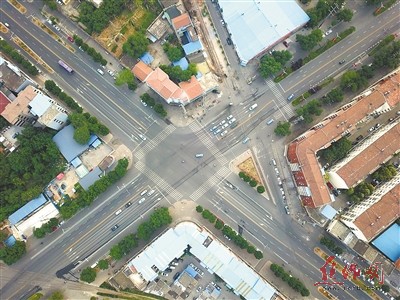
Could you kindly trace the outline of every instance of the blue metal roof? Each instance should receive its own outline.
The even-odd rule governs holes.
[[[186,55],[190,55],[191,54],[199,51],[203,49],[203,47],[199,39],[198,41],[190,42],[182,46]]]
[[[400,257],[400,226],[395,223],[388,228],[388,229],[371,243],[393,262],[397,261]]]
[[[140,60],[144,62],[144,63],[148,65],[152,63],[150,62],[153,62],[154,58],[151,56],[149,52],[146,52],[141,58],[140,56]]]
[[[101,178],[99,177],[102,173],[102,172],[99,167],[95,167],[94,169],[85,176],[79,180],[80,185],[86,190],[88,190],[88,188],[98,180]]]
[[[328,205],[327,205],[322,209],[321,213],[327,218],[331,220],[334,218],[337,213],[337,212],[332,206]]]
[[[4,242],[6,245],[6,246],[10,247],[14,246],[16,242],[16,238],[12,235],[8,237]]]
[[[185,272],[187,272],[192,278],[196,278],[194,277],[198,274],[191,266],[187,266],[186,270],[185,268]]]
[[[182,70],[187,70],[189,65],[189,64],[186,58],[185,57],[181,58],[181,59],[177,61],[172,63],[174,67],[175,66],[180,66]]]
[[[16,224],[23,219],[28,216],[37,209],[43,205],[47,201],[43,194],[40,194],[39,197],[30,201],[15,212],[8,217],[9,221],[11,225],[15,225]]]
[[[89,142],[83,145],[76,142],[73,137],[74,133],[74,128],[71,123],[71,125],[65,127],[56,134],[53,138],[53,140],[56,144],[62,154],[69,164],[75,158],[88,149],[91,144],[98,138],[96,135],[91,135]]]

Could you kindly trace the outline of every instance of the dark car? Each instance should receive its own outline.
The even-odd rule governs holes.
[[[126,209],[127,208],[131,206],[132,204],[130,201],[129,202],[125,204]]]
[[[343,60],[338,63],[341,65],[345,63],[347,61]]]
[[[114,225],[111,229],[113,232],[117,230],[119,227],[119,225],[115,224],[117,225]]]
[[[356,138],[357,141],[361,141],[359,140],[363,139],[363,137],[364,136],[360,135]]]
[[[332,192],[334,195],[334,196],[338,197],[339,195],[338,191],[335,189],[333,189]]]
[[[233,44],[231,38],[228,37],[226,40],[228,45],[232,45]]]
[[[287,41],[283,41],[283,45],[287,48],[289,47],[289,45]]]

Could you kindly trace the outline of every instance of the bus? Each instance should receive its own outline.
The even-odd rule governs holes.
[[[60,61],[59,59],[58,64],[64,68],[64,69],[70,73],[73,73],[74,72],[72,68],[67,65],[66,63],[61,60]]]

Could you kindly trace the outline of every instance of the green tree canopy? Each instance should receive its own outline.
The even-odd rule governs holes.
[[[340,89],[336,88],[334,88],[329,92],[327,93],[326,98],[323,99],[323,103],[328,104],[330,104],[340,102],[342,101],[344,97],[343,93]]]
[[[305,35],[297,34],[296,37],[296,41],[299,42],[300,46],[303,50],[309,51],[313,49],[322,39],[322,31],[319,29],[315,29],[317,30],[313,30],[309,35]]]
[[[142,56],[147,50],[147,46],[149,45],[149,41],[148,40],[144,34],[140,32],[136,32],[136,33],[128,37],[128,39],[123,45],[123,52],[136,59]]]
[[[104,259],[100,260],[99,259],[98,266],[101,270],[105,270],[108,269],[109,265],[108,260]]]
[[[279,121],[277,125],[277,126],[274,131],[276,135],[283,136],[290,135],[291,133],[290,128],[291,124],[288,122],[283,122]]]
[[[337,14],[337,18],[339,21],[350,22],[353,16],[353,14],[352,10],[348,9],[349,8],[344,8]]]
[[[175,62],[179,60],[184,57],[184,53],[182,48],[180,45],[179,47],[171,45],[170,43],[165,43],[163,47],[164,50],[167,55],[168,59],[172,62]]]
[[[5,264],[10,265],[18,261],[26,252],[26,246],[25,242],[20,241],[16,241],[14,245],[10,247],[6,246],[2,248],[0,248],[0,258]]]
[[[49,300],[63,300],[64,298],[64,296],[62,292],[60,291],[56,291],[52,293],[48,299]]]
[[[362,88],[367,86],[368,82],[366,78],[361,76],[360,75],[357,71],[353,70],[349,70],[343,74],[341,78],[340,87],[343,89],[350,89],[354,92]]]
[[[90,283],[94,281],[96,279],[96,275],[97,275],[95,270],[89,267],[88,267],[84,269],[83,269],[80,275],[80,280]]]
[[[272,54],[273,58],[279,63],[283,66],[292,58],[292,54],[288,51],[287,50],[284,50],[280,51],[273,51]]]
[[[260,73],[263,78],[267,78],[271,75],[273,75],[277,73],[282,69],[282,65],[272,57],[268,55],[266,55],[261,59],[259,69]]]

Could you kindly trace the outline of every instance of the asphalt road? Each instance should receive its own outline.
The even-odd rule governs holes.
[[[287,112],[285,94],[304,88],[318,78],[313,72],[317,69],[319,60],[310,63],[281,82],[281,87],[277,87],[270,81],[256,81],[250,88],[246,82],[246,71],[233,63],[234,53],[227,49],[233,69],[240,75],[237,84],[243,94],[228,101],[234,102],[234,107],[220,107],[208,112],[202,122],[196,121],[186,128],[177,128],[153,117],[150,108],[144,108],[140,103],[137,94],[114,86],[112,78],[106,73],[103,77],[95,71],[99,66],[84,53],[78,50],[73,54],[31,23],[28,16],[22,16],[5,1],[1,9],[1,21],[10,24],[12,33],[17,35],[41,56],[57,73],[50,76],[69,94],[110,127],[113,133],[132,149],[136,162],[134,167],[116,188],[106,192],[91,207],[84,210],[61,226],[60,230],[45,239],[42,246],[33,239],[29,254],[14,266],[19,271],[2,286],[3,295],[10,296],[19,293],[24,289],[46,279],[35,277],[36,273],[48,279],[56,274],[74,280],[79,268],[91,265],[106,253],[110,246],[128,233],[134,231],[139,223],[158,205],[167,205],[183,198],[190,198],[202,205],[215,209],[220,217],[234,228],[239,225],[244,228],[244,236],[264,251],[264,255],[272,260],[286,263],[309,279],[309,284],[322,279],[319,270],[323,262],[309,250],[318,244],[319,229],[299,226],[293,217],[286,215],[274,169],[267,166],[272,157],[279,159],[279,169],[284,175],[283,144],[265,137],[272,134],[272,128],[265,125],[266,120],[278,112]],[[267,200],[242,183],[229,169],[229,162],[238,155],[249,148],[256,149],[269,182],[271,199]],[[341,54],[356,58],[367,46],[377,41],[381,35],[364,37],[356,32],[345,40],[356,45],[366,43]],[[239,121],[236,129],[229,129],[225,136],[213,135],[209,129],[224,120],[231,114]],[[326,69],[340,71],[330,52],[320,55],[321,61],[326,61]],[[381,20],[380,26],[393,27],[389,12],[379,19],[364,17],[367,26],[375,20]],[[342,298],[364,299],[362,292],[348,292],[340,290],[332,293]],[[156,193],[139,205],[140,193],[145,189],[156,189]],[[60,68],[56,62],[61,58],[76,72],[72,76]],[[226,180],[237,186],[239,190],[232,190],[225,185]],[[64,26],[76,29],[76,25],[64,19]],[[298,201],[292,197],[290,206],[298,209]],[[117,223],[120,227],[113,233],[110,228]],[[255,103],[259,104],[255,110],[250,111],[249,107]],[[251,94],[253,90],[259,97],[256,102]],[[250,141],[243,145],[242,140],[249,135]],[[138,134],[146,134],[147,140],[141,140]],[[288,193],[291,187],[289,181],[284,187]],[[197,153],[204,153],[204,158],[195,158]],[[128,209],[124,206],[129,200],[133,203]],[[25,4],[36,10],[36,4]],[[119,215],[114,214],[120,208],[124,209]],[[66,38],[66,34],[60,33],[61,38]],[[338,51],[336,46],[329,51]],[[291,81],[298,78],[295,84]]]

